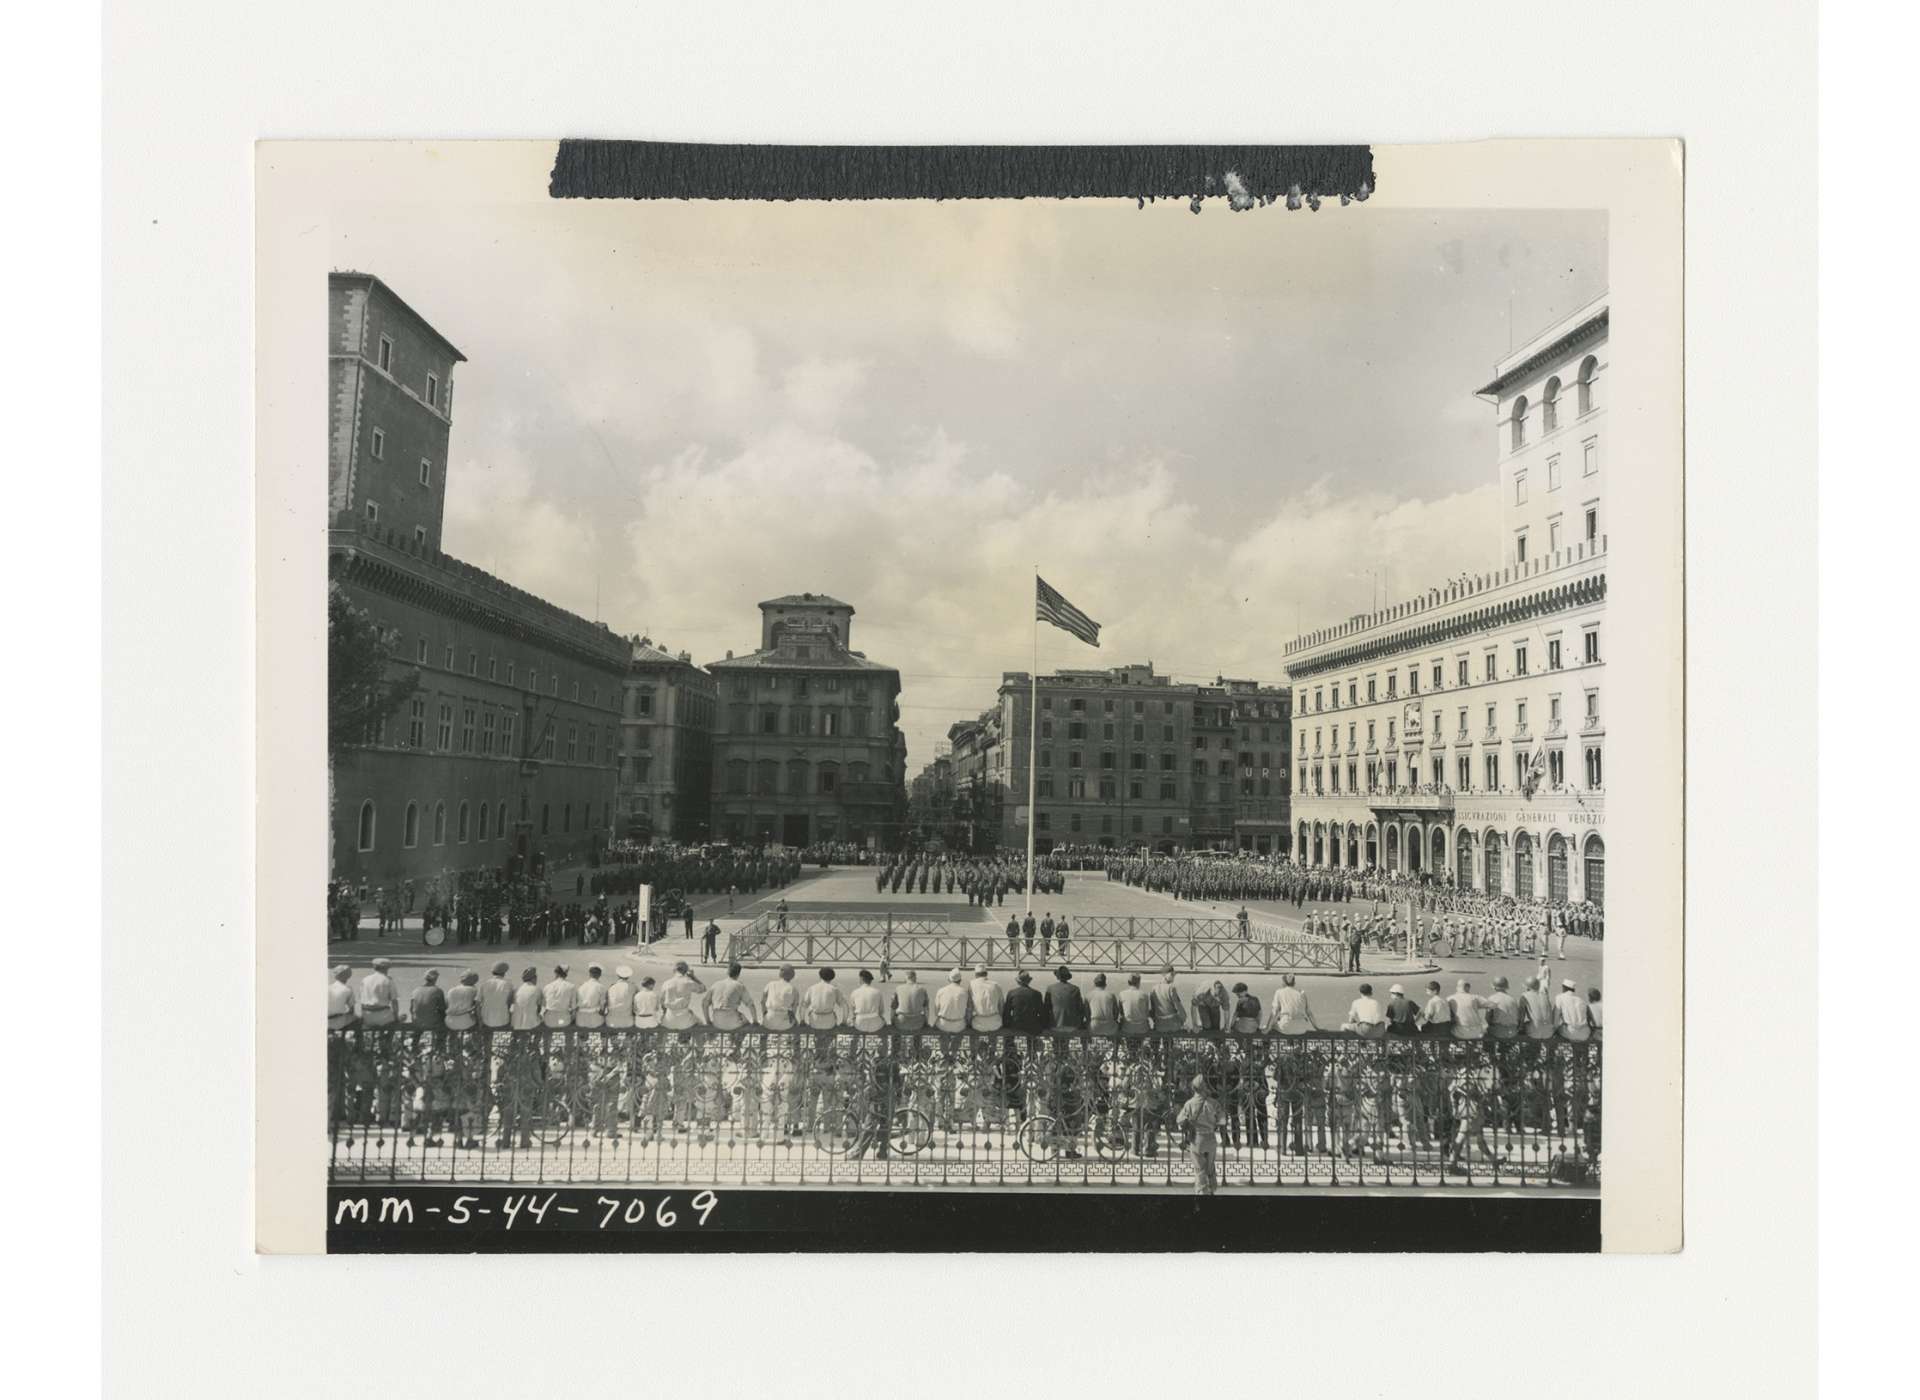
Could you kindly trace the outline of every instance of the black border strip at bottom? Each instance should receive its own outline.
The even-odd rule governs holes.
[[[1079,1252],[1597,1252],[1600,1247],[1600,1201],[1594,1195],[1227,1193],[1210,1198],[1137,1192],[958,1192],[670,1187],[411,1187],[329,1187],[327,1245],[329,1253],[472,1253],[914,1251],[991,1252],[1056,1251],[1064,1244]]]

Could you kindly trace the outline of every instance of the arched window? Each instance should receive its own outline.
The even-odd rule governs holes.
[[[1517,450],[1526,443],[1526,418],[1529,406],[1527,398],[1523,395],[1516,398],[1513,403],[1510,420],[1511,428],[1511,448]]]
[[[1556,902],[1565,902],[1568,896],[1568,845],[1564,836],[1555,833],[1548,840],[1548,876],[1549,898]]]
[[[1484,868],[1485,872],[1485,893],[1496,895],[1505,893],[1504,874],[1504,857],[1503,842],[1500,833],[1489,831],[1485,838]]]
[[[457,840],[462,843],[468,842],[470,829],[469,822],[469,804],[464,801],[459,804],[457,815]]]
[[[1598,835],[1588,836],[1584,850],[1584,894],[1586,899],[1597,907],[1604,907],[1604,842]]]
[[[416,803],[409,802],[405,810],[403,826],[403,847],[410,849],[416,846],[418,838],[418,808]]]
[[[1558,398],[1561,390],[1561,381],[1557,376],[1549,379],[1544,388],[1542,402],[1542,434],[1552,433],[1557,427]]]
[[[496,831],[500,837],[506,837],[508,826],[508,815],[506,803],[502,800],[496,805]]]
[[[489,805],[483,802],[477,808],[477,823],[476,840],[483,841],[488,840],[489,826]]]
[[[446,808],[444,803],[436,803],[433,825],[433,844],[438,845],[444,845],[446,836]]]
[[[1577,383],[1577,405],[1578,413],[1583,416],[1591,412],[1596,405],[1596,386],[1598,367],[1597,357],[1589,355],[1582,362],[1578,370]]]
[[[369,852],[374,849],[376,833],[375,807],[371,799],[362,802],[359,814],[357,847],[360,852]]]

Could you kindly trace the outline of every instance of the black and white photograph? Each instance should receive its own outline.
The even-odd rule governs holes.
[[[1606,1054],[1636,1028],[1606,997],[1609,937],[1678,954],[1678,917],[1621,919],[1610,865],[1649,836],[1615,820],[1622,698],[1667,676],[1620,654],[1674,655],[1679,641],[1618,622],[1620,594],[1658,594],[1668,577],[1615,578],[1614,542],[1639,524],[1609,489],[1623,469],[1677,493],[1679,460],[1615,447],[1620,395],[1607,207],[1411,207],[1382,198],[1364,147],[1349,187],[1259,190],[1228,170],[1211,197],[939,200],[559,197],[565,146],[493,147],[464,197],[426,196],[408,175],[432,150],[341,147],[306,324],[325,308],[324,438],[263,472],[301,471],[325,574],[325,765],[308,946],[324,998],[324,1113],[305,1140],[324,1172],[332,1243],[454,1212],[488,1231],[547,1229],[545,1201],[581,1228],[692,1226],[865,1196],[884,1208],[1103,1210],[1100,1197],[1380,1200],[1416,1217],[1492,1199],[1514,1220],[1504,1248],[1596,1248],[1609,1164]]]

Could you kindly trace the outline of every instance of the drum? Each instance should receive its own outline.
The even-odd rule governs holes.
[[[439,947],[445,943],[447,935],[446,929],[442,926],[433,926],[425,929],[423,935],[424,942],[431,947]]]

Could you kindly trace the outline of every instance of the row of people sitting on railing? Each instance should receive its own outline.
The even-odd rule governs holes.
[[[1139,1036],[1187,1031],[1244,1035],[1342,1031],[1365,1038],[1425,1034],[1459,1039],[1512,1038],[1587,1040],[1602,1026],[1599,988],[1582,998],[1569,978],[1554,997],[1541,977],[1529,978],[1522,996],[1510,995],[1506,977],[1495,977],[1491,995],[1479,996],[1465,979],[1446,997],[1435,980],[1423,1005],[1395,984],[1383,1003],[1362,983],[1342,1025],[1322,1027],[1290,973],[1265,1007],[1242,981],[1230,988],[1219,978],[1186,994],[1169,964],[1150,985],[1135,971],[1116,992],[1100,972],[1084,994],[1067,966],[1059,966],[1043,993],[1022,970],[1009,990],[978,965],[970,979],[956,967],[931,994],[910,968],[900,984],[862,968],[851,994],[838,985],[836,969],[822,966],[811,984],[801,988],[789,963],[755,996],[743,983],[738,962],[709,987],[682,961],[663,985],[620,965],[610,980],[597,962],[577,984],[562,963],[545,983],[532,965],[511,981],[509,963],[496,963],[487,979],[463,970],[449,989],[440,988],[438,969],[429,970],[403,1011],[384,958],[356,984],[347,965],[336,966],[328,985],[328,1028],[404,1026],[425,1030],[645,1029],[794,1030],[923,1033],[1082,1033],[1101,1036]]]

